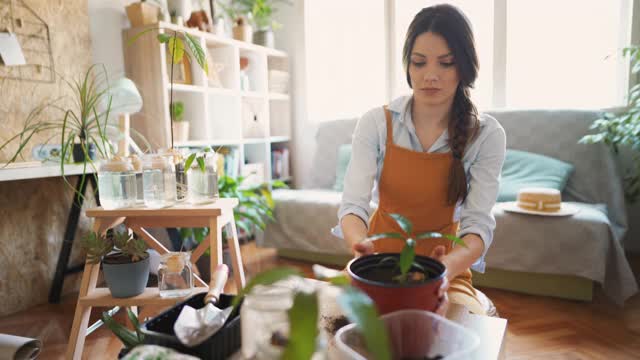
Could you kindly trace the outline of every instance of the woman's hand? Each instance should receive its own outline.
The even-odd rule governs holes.
[[[352,249],[356,258],[367,255],[370,255],[374,253],[374,249],[373,242],[369,240],[364,240],[364,241],[356,243],[352,246]]]
[[[442,316],[446,316],[448,308],[449,302],[447,292],[449,288],[449,281],[447,276],[443,276],[443,281],[439,289],[438,294],[439,299],[437,307],[434,312]],[[435,247],[432,252],[430,257],[444,263],[444,260],[446,256],[446,248],[440,245]]]

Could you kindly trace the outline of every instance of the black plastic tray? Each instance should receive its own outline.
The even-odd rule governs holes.
[[[173,329],[175,323],[184,305],[188,305],[196,309],[204,307],[204,298],[207,293],[199,293],[191,297],[169,309],[141,325],[141,332],[145,335],[144,344],[154,344],[174,349],[182,353],[197,356],[202,359],[222,360],[229,357],[240,349],[241,342],[240,319],[238,309],[231,313],[222,329],[199,345],[194,347],[187,347],[182,344],[176,336]],[[234,298],[233,295],[222,294],[217,307],[223,309],[231,305]]]

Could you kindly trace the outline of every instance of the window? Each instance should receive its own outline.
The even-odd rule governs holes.
[[[588,108],[603,108],[623,105],[628,82],[628,65],[620,58],[621,49],[629,44],[632,0],[559,0],[458,0],[445,2],[459,7],[468,17],[473,27],[480,64],[480,73],[472,96],[480,109],[509,107],[514,108],[551,108],[555,107]],[[401,52],[407,27],[414,16],[420,9],[444,1],[392,0],[394,4],[394,59],[392,63],[394,74],[393,97],[409,92],[401,62]]]
[[[306,53],[307,111],[310,121],[323,121],[358,117],[371,108],[382,105],[387,101],[386,86],[387,57],[385,47],[385,13],[383,0],[313,0],[305,2],[305,39]]]

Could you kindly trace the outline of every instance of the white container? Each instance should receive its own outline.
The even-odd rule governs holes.
[[[459,360],[472,358],[480,343],[479,337],[473,332],[443,317],[433,313],[421,310],[402,310],[387,314],[381,317],[387,326],[392,346],[392,358],[396,359],[407,358],[432,358],[439,355],[448,360]],[[364,348],[364,341],[353,323],[340,329],[335,336],[335,341],[339,354],[339,359],[350,360],[365,360],[371,358]]]
[[[173,163],[173,157],[170,155],[156,155],[147,155],[143,161],[143,180],[144,202],[145,206],[149,208],[162,208],[174,205],[176,201],[176,180],[175,167]]]
[[[99,167],[98,174],[98,186],[101,206],[106,210],[110,210],[135,206],[137,199],[136,177],[135,172],[130,160],[125,158],[116,157],[116,158],[102,162]]]

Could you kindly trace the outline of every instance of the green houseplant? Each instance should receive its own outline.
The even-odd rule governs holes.
[[[104,323],[113,333],[123,343],[124,347],[119,355],[124,355],[136,346],[143,344],[144,339],[144,335],[140,330],[140,325],[137,315],[127,307],[127,315],[133,326],[134,330],[129,329],[115,320],[113,317],[113,313],[107,312],[103,312],[101,318]]]
[[[112,296],[120,298],[131,297],[141,294],[146,287],[149,275],[149,256],[146,243],[142,240],[136,238],[127,232],[114,232],[108,235],[98,234],[92,231],[81,239],[81,246],[87,251],[87,262],[93,264],[102,263],[105,279]]]
[[[82,77],[74,80],[61,79],[67,86],[69,93],[53,101],[35,107],[28,115],[21,130],[0,146],[0,152],[12,143],[17,141],[17,149],[7,163],[11,163],[22,157],[22,153],[35,134],[44,133],[50,135],[46,142],[58,139],[60,146],[60,170],[66,183],[65,166],[68,162],[83,163],[81,182],[85,181],[90,169],[97,171],[94,161],[98,155],[105,160],[114,154],[114,148],[108,136],[109,132],[118,131],[116,127],[108,125],[108,120],[112,107],[108,77],[104,66],[93,65],[84,73]],[[72,100],[72,105],[68,107],[60,103],[66,98]],[[52,111],[56,115],[50,116],[44,111]]]
[[[388,215],[395,221],[401,232],[388,232],[376,234],[366,239],[374,242],[383,239],[398,239],[404,241],[404,246],[399,254],[389,253],[373,254],[354,259],[346,266],[353,285],[359,288],[369,295],[377,305],[382,314],[404,309],[421,309],[434,312],[437,308],[439,299],[438,292],[444,280],[446,272],[445,266],[435,259],[424,256],[416,256],[415,247],[418,242],[429,241],[440,239],[462,246],[466,246],[463,240],[452,234],[444,234],[437,232],[429,232],[415,233],[413,225],[410,220],[399,214]]]
[[[621,148],[626,148],[632,152],[633,160],[633,165],[626,172],[624,176],[625,190],[625,198],[631,203],[637,202],[640,197],[640,84],[636,84],[629,90],[627,99],[628,103],[627,107],[622,111],[618,113],[605,112],[601,118],[595,120],[590,128],[597,133],[586,135],[578,141],[584,144],[605,143],[615,154],[619,154]],[[640,46],[632,46],[623,49],[623,56],[629,56],[631,63],[631,69],[633,74],[638,74],[640,71]]]
[[[183,101],[177,101],[170,106],[171,116],[174,120],[172,124],[172,129],[174,133],[175,139],[178,142],[183,142],[188,141],[189,135],[189,121],[184,119],[184,113],[185,109]]]
[[[275,43],[273,31],[279,29],[282,25],[273,19],[273,15],[277,11],[276,4],[281,3],[291,5],[292,3],[287,0],[237,0],[241,8],[251,14],[251,19],[255,28],[253,36],[253,42],[256,44],[268,47],[274,47]]]

